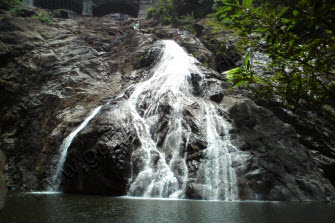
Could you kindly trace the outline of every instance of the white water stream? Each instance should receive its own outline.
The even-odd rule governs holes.
[[[89,17],[93,16],[93,0],[83,0],[83,6],[82,15],[85,16],[91,16]]]
[[[132,113],[133,119],[133,124],[137,131],[138,136],[142,144],[141,149],[135,153],[141,153],[141,159],[144,164],[142,169],[138,175],[131,178],[131,186],[128,195],[133,196],[183,198],[187,181],[188,172],[185,159],[180,153],[182,140],[182,128],[181,124],[182,118],[182,101],[187,100],[187,96],[189,89],[187,85],[185,85],[187,76],[190,74],[190,69],[187,65],[193,65],[194,58],[188,56],[186,52],[178,45],[172,41],[164,41],[165,47],[165,51],[160,62],[156,67],[152,77],[135,88],[135,90],[128,100]],[[162,105],[163,99],[165,104],[169,104],[172,108],[172,119],[168,121],[170,127],[167,138],[164,143],[161,149],[157,148],[156,143],[153,139],[150,130],[155,123],[155,115],[159,114]],[[140,115],[139,111],[141,107],[145,106],[149,100],[150,103],[144,113]],[[178,168],[179,170],[179,183],[177,177],[172,170]],[[165,154],[171,154],[169,160]],[[196,70],[195,65],[191,69]]]
[[[84,128],[85,128],[90,121],[92,119],[97,115],[102,107],[103,106],[100,106],[95,109],[94,110],[89,117],[87,117],[81,125],[67,137],[64,140],[60,148],[60,154],[56,168],[56,169],[51,179],[51,182],[49,186],[48,191],[57,191],[59,190],[59,186],[61,179],[61,173],[63,169],[65,161],[66,161],[66,157],[68,149],[76,135]]]
[[[236,150],[236,148],[231,144],[229,136],[229,125],[217,112],[215,106],[211,103],[203,103],[206,120],[207,138],[208,146],[206,150],[206,159],[200,165],[200,172],[203,176],[205,180],[204,196],[209,200],[238,200],[238,192],[236,184],[236,176],[235,171],[232,167],[232,158],[229,149]],[[223,128],[224,136],[223,138],[219,135],[217,129],[219,128]]]
[[[24,6],[30,7],[34,7],[34,0],[23,0],[22,3]]]

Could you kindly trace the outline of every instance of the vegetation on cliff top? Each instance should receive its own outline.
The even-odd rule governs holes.
[[[20,16],[24,15],[23,5],[21,1],[19,0],[0,0],[0,9],[4,9],[9,11],[11,14],[15,15]],[[49,12],[45,10],[39,9],[38,9],[35,11],[39,13],[38,14],[32,13],[32,14],[31,18],[39,20],[43,23],[51,24],[53,15]],[[57,12],[58,11],[54,12],[57,13]]]
[[[21,10],[22,4],[23,3],[19,0],[0,0],[0,8],[6,9],[7,10],[11,10],[9,11],[15,14],[17,13]]]
[[[234,86],[256,84],[256,94],[261,98],[266,98],[274,94],[279,95],[283,103],[293,106],[322,104],[335,104],[335,22],[335,7],[332,0],[253,0],[184,0],[180,1],[174,0],[159,0],[155,8],[149,10],[148,16],[153,17],[160,20],[162,24],[172,24],[184,28],[190,27],[185,20],[207,16],[215,19],[220,27],[238,34],[242,43],[247,50],[244,62],[244,67],[233,69],[227,76]],[[267,75],[259,75],[253,68],[252,54],[257,51],[261,51],[270,57],[269,63],[263,65]]]

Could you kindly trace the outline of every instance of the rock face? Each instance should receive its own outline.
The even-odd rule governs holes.
[[[279,119],[270,111],[262,107],[257,106],[252,100],[234,96],[236,97],[225,97],[223,103],[227,104],[229,108],[229,112],[236,125],[237,135],[239,140],[235,142],[246,152],[242,162],[236,167],[239,176],[244,176],[244,179],[239,179],[240,197],[248,197],[251,188],[256,198],[264,200],[301,200],[305,201],[314,200],[331,200],[334,193],[334,188],[330,181],[324,178],[323,174],[311,158],[307,149],[299,142],[297,134],[292,126],[283,122]]]
[[[3,207],[5,202],[5,198],[7,191],[7,186],[5,177],[3,173],[3,172],[5,168],[5,162],[6,160],[4,155],[2,151],[0,149],[0,211]]]
[[[0,147],[6,155],[8,184],[27,190],[44,190],[47,186],[59,157],[59,149],[63,139],[78,127],[95,107],[103,105],[102,109],[74,139],[69,148],[60,186],[64,192],[117,195],[161,196],[160,181],[153,181],[152,175],[167,177],[169,192],[162,195],[199,199],[241,199],[327,201],[335,199],[333,159],[324,159],[323,155],[312,153],[308,144],[302,142],[301,130],[287,123],[280,112],[274,112],[259,106],[236,90],[228,90],[229,86],[220,79],[221,75],[210,68],[217,68],[217,58],[200,40],[191,34],[167,27],[159,27],[151,32],[135,29],[130,22],[123,22],[113,17],[97,18],[55,19],[53,23],[46,25],[29,18],[19,18],[2,13],[0,23],[0,104],[0,126]],[[185,79],[181,80],[179,75],[164,83],[163,78],[149,79],[160,73],[165,48],[160,39],[173,39],[199,60],[193,59]],[[215,172],[206,171],[211,161],[229,157],[225,165],[227,179],[231,179],[230,183],[225,179],[212,182],[211,178]],[[147,189],[146,178],[153,182],[151,190]],[[217,191],[214,195],[208,192],[209,185]],[[331,152],[331,148],[319,146],[318,151],[326,150]],[[229,194],[236,186],[236,198]],[[215,153],[210,148],[223,148]],[[182,72],[177,68],[171,75]],[[173,88],[178,83],[179,91]],[[150,128],[142,123],[151,123]],[[186,58],[182,56],[178,63]],[[168,84],[173,89],[167,90]]]
[[[136,130],[124,120],[129,116],[129,111],[125,109],[120,105],[114,102],[111,106],[106,106],[100,113],[98,117],[89,124],[73,142],[68,154],[67,159],[63,173],[62,185],[64,191],[69,192],[117,195],[123,195],[127,193],[128,185],[128,180],[131,175],[131,156],[133,152],[138,146],[139,142],[136,138]],[[119,100],[122,105],[122,99]]]
[[[142,74],[141,66],[149,66],[151,57],[147,57],[152,44],[156,37],[139,35],[133,27],[116,19],[110,18],[80,19],[76,20],[54,19],[53,24],[47,25],[43,24],[37,20],[26,18],[17,18],[3,13],[0,24],[1,68],[1,78],[0,82],[1,94],[1,128],[0,132],[1,138],[0,146],[6,155],[9,164],[7,169],[9,185],[28,189],[41,187],[48,174],[50,158],[58,153],[60,144],[65,136],[82,121],[92,108],[98,105],[101,100],[115,97],[131,84],[146,78],[146,74]]]

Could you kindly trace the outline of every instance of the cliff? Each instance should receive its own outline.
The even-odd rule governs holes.
[[[206,40],[196,37],[188,32],[168,27],[149,27],[143,30],[134,29],[135,19],[124,22],[114,17],[102,18],[54,19],[52,24],[45,24],[36,19],[17,17],[1,12],[0,31],[0,87],[1,91],[0,148],[6,153],[8,184],[27,190],[45,190],[48,186],[58,160],[62,141],[86,119],[94,108],[103,105],[101,111],[75,138],[69,148],[62,178],[62,189],[67,192],[124,195],[130,192],[141,197],[145,192],[142,185],[135,188],[137,176],[145,176],[145,172],[141,175],[147,164],[143,157],[149,156],[153,172],[160,170],[162,163],[168,163],[175,178],[170,185],[182,185],[184,198],[211,198],[203,192],[210,183],[204,171],[204,165],[214,158],[208,151],[211,146],[208,126],[212,126],[219,141],[228,138],[230,143],[222,157],[229,154],[232,158],[228,166],[233,166],[239,199],[330,201],[335,199],[333,147],[329,140],[326,146],[307,146],[302,139],[310,138],[300,128],[294,127],[294,119],[287,119],[287,113],[272,104],[258,105],[247,97],[249,93],[243,89],[229,90],[229,84],[225,83],[221,74],[215,71],[220,62]],[[162,85],[162,79],[154,79],[157,68],[165,62],[160,60],[166,53],[166,47],[159,39],[173,39],[199,60],[194,61],[186,56],[181,59],[191,60],[189,76],[180,85],[178,77]],[[178,90],[179,97],[172,98],[175,88],[162,93],[165,86],[173,83],[188,90]],[[155,147],[149,152],[143,148],[146,144],[141,128],[150,136],[150,146]],[[217,123],[225,122],[230,129],[225,129],[219,124],[212,124],[208,115],[215,118]],[[141,118],[151,125],[136,126]],[[134,104],[140,118],[134,115],[130,102]],[[177,106],[177,102],[186,95],[190,97]],[[177,67],[174,72],[181,72],[183,66]],[[152,189],[152,196],[159,192]],[[173,148],[179,148],[176,156]],[[319,140],[311,138],[310,143]],[[330,125],[329,133],[333,132]]]

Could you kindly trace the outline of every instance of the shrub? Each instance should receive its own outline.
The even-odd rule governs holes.
[[[0,0],[0,5],[2,5],[5,9],[10,11],[11,13],[15,14],[19,14],[22,6],[22,2],[19,0]]]
[[[52,22],[52,16],[49,12],[45,11],[40,11],[39,15],[37,16],[32,16],[33,20],[34,19],[40,20],[42,23],[51,24]]]

